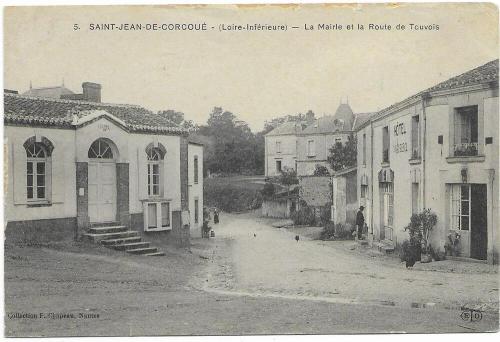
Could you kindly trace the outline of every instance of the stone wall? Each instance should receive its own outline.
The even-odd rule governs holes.
[[[89,226],[88,205],[88,162],[76,162],[76,183],[77,205],[77,216],[76,220],[77,228],[77,235],[80,236],[86,231]],[[80,189],[82,189],[82,193],[80,193]]]
[[[5,244],[12,243],[18,244],[31,243],[41,244],[49,242],[70,241],[76,238],[76,218],[59,218],[57,219],[47,219],[23,221],[12,221],[7,223],[5,234]]]
[[[117,185],[117,219],[119,223],[128,227],[130,225],[129,198],[129,163],[116,163]]]
[[[308,206],[318,207],[322,207],[327,205],[331,205],[332,199],[332,185],[330,176],[306,176],[302,177],[299,177],[300,192],[299,193],[300,199],[306,202]]]

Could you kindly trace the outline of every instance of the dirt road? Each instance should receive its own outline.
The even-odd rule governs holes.
[[[50,248],[5,246],[5,336],[129,336],[154,335],[315,334],[395,332],[470,332],[498,329],[498,313],[485,312],[481,321],[469,322],[460,318],[461,309],[444,309],[437,304],[428,308],[410,308],[400,287],[419,294],[410,301],[449,303],[454,297],[446,292],[457,292],[466,300],[493,298],[489,292],[496,283],[493,275],[482,277],[406,270],[382,265],[377,260],[368,260],[317,241],[295,241],[290,233],[272,228],[254,217],[221,215],[222,224],[216,227],[216,239],[193,240],[191,251],[165,246],[166,257],[149,258],[122,253],[94,245],[82,244]],[[478,290],[459,283],[454,287],[447,282],[468,282],[473,280],[482,285]],[[440,293],[447,300],[439,300]]]
[[[301,237],[299,241],[294,240],[296,234],[284,229],[272,228],[269,223],[250,215],[222,215],[220,224],[215,226],[216,234],[221,244],[227,240],[231,241],[230,254],[219,257],[219,264],[226,269],[213,272],[216,276],[211,289],[230,289],[237,292],[287,298],[302,298],[337,303],[376,304],[410,308],[423,306],[450,309],[458,309],[464,306],[495,310],[498,306],[498,274],[493,272],[481,274],[424,271],[422,264],[417,263],[413,270],[408,270],[396,259],[362,257],[351,252],[348,247],[355,242],[314,241]],[[472,264],[477,269],[491,269],[490,265]],[[231,274],[226,270],[228,265],[232,265]]]

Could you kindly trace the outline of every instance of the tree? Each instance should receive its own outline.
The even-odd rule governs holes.
[[[206,168],[212,172],[233,173],[245,173],[250,174],[263,173],[264,165],[264,137],[253,134],[246,122],[237,119],[236,115],[219,107],[214,107],[207,121],[207,125],[199,126],[197,130],[197,135],[210,137],[213,142],[211,149],[206,155],[205,164]]]
[[[163,110],[158,112],[158,115],[160,115],[169,120],[177,124],[178,125],[182,125],[184,121],[184,113],[168,109],[170,110]]]
[[[332,147],[329,150],[330,153],[327,159],[329,163],[334,171],[339,171],[351,167],[356,166],[357,162],[357,143],[356,139],[352,133],[348,137],[348,141],[344,144],[338,142]]]
[[[296,172],[294,169],[290,169],[286,168],[281,172],[281,174],[279,177],[279,182],[283,185],[288,186],[299,183]]]
[[[314,171],[314,176],[330,176],[330,174],[327,167],[323,166],[324,165],[317,164]]]

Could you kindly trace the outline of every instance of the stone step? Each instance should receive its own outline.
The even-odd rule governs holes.
[[[113,239],[101,240],[100,243],[106,246],[111,246],[119,244],[136,242],[140,242],[141,241],[141,237],[139,236],[135,236],[133,237],[121,238]]]
[[[130,249],[126,250],[127,253],[136,254],[149,254],[158,252],[158,249],[155,247],[148,247],[144,248],[140,248]]]
[[[89,228],[89,233],[94,234],[100,234],[107,233],[120,232],[127,231],[127,227],[126,226],[118,225],[116,226],[109,226],[97,227],[93,227]]]
[[[129,250],[141,248],[145,248],[149,247],[150,243],[148,242],[133,242],[132,243],[116,244],[118,245],[109,246],[117,250]]]
[[[121,238],[134,237],[138,237],[138,232],[136,231],[118,231],[120,232],[107,233],[97,234],[91,233],[87,233],[83,235],[87,237],[87,238],[94,242],[99,242],[102,240],[116,239]]]
[[[105,222],[103,223],[90,223],[90,226],[91,228],[98,227],[113,226],[117,226],[121,225],[120,222]]]
[[[148,253],[142,255],[146,256],[165,256],[165,253],[161,251],[160,251],[153,253]]]
[[[377,244],[377,248],[378,248],[380,252],[382,252],[386,254],[390,254],[394,252],[395,250],[395,249],[394,245],[390,242],[380,242]]]

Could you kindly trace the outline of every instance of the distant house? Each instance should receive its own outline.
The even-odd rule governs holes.
[[[5,202],[6,240],[30,240],[41,241],[77,238],[87,232],[91,226],[119,224],[144,234],[160,232],[166,236],[177,236],[186,230],[186,224],[190,224],[191,230],[197,233],[202,224],[203,189],[203,147],[198,143],[188,141],[188,132],[174,123],[142,107],[133,105],[101,103],[100,84],[84,82],[82,94],[76,94],[63,87],[33,88],[21,95],[4,91],[4,126],[7,169]]]
[[[297,143],[297,174],[300,176],[312,175],[317,165],[326,166],[331,173],[334,173],[327,160],[330,153],[329,149],[338,143],[345,144],[349,135],[354,133],[358,124],[366,120],[372,113],[364,113],[354,114],[348,103],[341,103],[333,116],[326,116],[319,118],[309,125],[298,134]]]
[[[269,177],[280,175],[283,170],[288,169],[296,170],[297,149],[298,135],[306,125],[305,122],[298,122],[292,121],[290,122],[286,122],[275,128],[265,136],[265,175]]]

